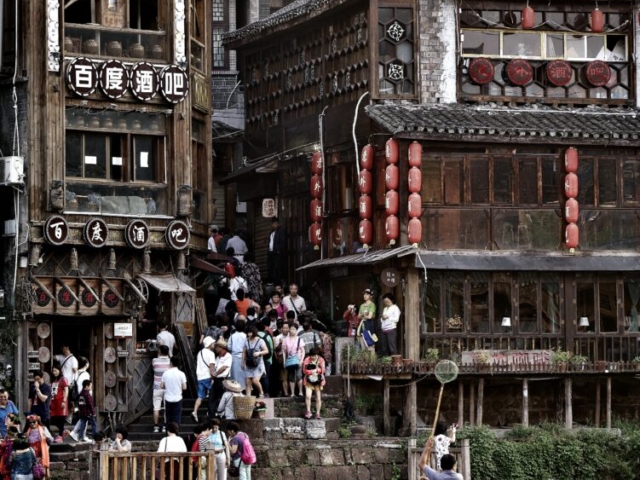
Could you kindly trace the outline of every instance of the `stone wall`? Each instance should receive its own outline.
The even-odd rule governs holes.
[[[93,460],[92,453],[92,446],[80,443],[81,444],[56,444],[51,446],[50,455],[50,480],[89,480],[93,478],[97,478],[97,456]]]

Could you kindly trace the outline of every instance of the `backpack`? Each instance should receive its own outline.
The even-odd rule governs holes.
[[[273,353],[272,342],[273,344],[273,339],[271,338],[271,342],[270,342],[268,337],[271,337],[267,332],[258,332],[258,337],[260,337],[266,345],[268,350],[268,355],[264,357],[266,358],[264,359],[272,359]]]
[[[256,456],[255,451],[247,435],[242,432],[238,433],[242,441],[242,451],[240,459],[246,465],[252,465],[256,463]]]
[[[69,401],[73,402],[77,402],[79,399],[79,394],[77,386],[77,378],[74,378],[74,379],[71,385],[69,385],[69,390],[68,397]]]

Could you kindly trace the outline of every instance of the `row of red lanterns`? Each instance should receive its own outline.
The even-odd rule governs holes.
[[[578,195],[579,189],[578,177],[576,173],[578,169],[578,153],[575,148],[571,147],[565,152],[565,170],[567,173],[565,177],[565,193],[567,200],[565,203],[565,210],[564,214],[567,225],[565,231],[565,238],[567,247],[571,249],[577,248],[579,244],[579,229],[577,225],[579,217],[579,205],[576,199]]]
[[[310,217],[312,222],[308,233],[310,243],[314,246],[314,250],[319,250],[322,240],[322,229],[323,207],[322,199],[323,193],[323,184],[322,175],[324,167],[322,153],[316,150],[313,155],[311,165],[311,170],[310,193],[312,198],[310,206]]]
[[[605,23],[605,14],[600,10],[597,7],[591,11],[590,16],[590,20],[591,32],[596,33],[600,33],[604,31]],[[535,12],[533,8],[527,5],[522,11],[522,22],[521,24],[523,29],[533,29],[535,26]]]
[[[373,177],[371,172],[374,164],[374,151],[371,145],[366,145],[362,151],[360,162],[361,170],[358,179],[358,186],[360,194],[358,210],[361,219],[358,228],[358,237],[364,248],[368,249],[373,239],[373,226],[371,220],[373,213],[373,202],[371,196],[373,188]]]
[[[399,237],[399,221],[398,217],[399,205],[399,195],[398,191],[399,185],[399,170],[398,166],[399,158],[399,146],[397,140],[390,138],[385,145],[385,158],[387,165],[385,172],[385,208],[387,215],[385,222],[385,233],[387,242],[391,245],[394,245]]]

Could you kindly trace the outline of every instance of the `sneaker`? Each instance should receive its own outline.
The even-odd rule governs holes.
[[[160,433],[160,427],[156,425],[155,425],[153,429],[153,433]]]
[[[312,416],[311,412],[309,411],[308,410],[305,414],[305,419],[310,419]]]
[[[191,418],[197,423],[199,422],[198,417],[196,412],[192,412],[191,414]]]
[[[63,442],[63,438],[59,435],[56,435],[54,438],[54,443],[61,443]]]
[[[318,421],[319,420],[321,419],[321,414],[318,412],[315,417]]]
[[[63,441],[64,440],[69,436],[70,432],[67,430],[63,430],[62,437]]]
[[[75,441],[78,442],[80,441],[78,436],[79,435],[75,433],[75,431],[70,433],[71,438]]]
[[[91,439],[85,436],[86,437],[83,437],[82,441],[86,443],[91,443],[91,444],[95,442]]]
[[[262,392],[262,394],[260,394],[258,398],[265,398],[265,396]]]
[[[164,424],[161,429],[161,431],[162,433],[166,433],[166,427]]]

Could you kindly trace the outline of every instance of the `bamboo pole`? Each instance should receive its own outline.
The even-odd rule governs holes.
[[[477,426],[482,426],[483,422],[483,413],[484,391],[484,386],[485,382],[484,378],[480,378],[478,382],[478,386],[477,409],[477,415],[476,422]]]

